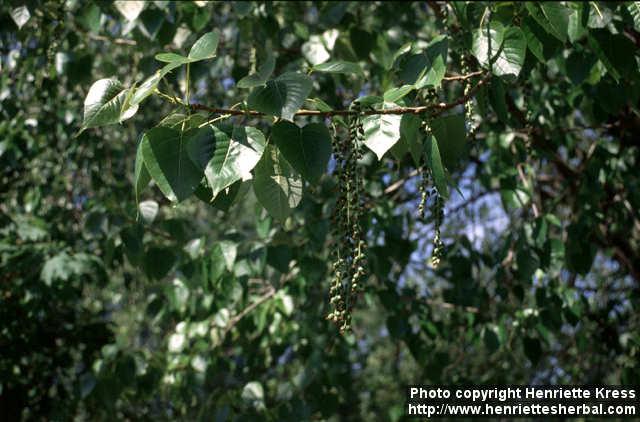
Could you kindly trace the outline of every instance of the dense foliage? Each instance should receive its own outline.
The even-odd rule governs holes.
[[[213,2],[8,0],[0,10],[0,418],[61,420],[78,419],[285,420],[398,420],[403,414],[405,385],[415,383],[470,384],[636,383],[640,376],[640,111],[640,2]]]

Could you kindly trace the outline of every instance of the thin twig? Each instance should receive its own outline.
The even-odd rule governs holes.
[[[442,79],[445,81],[452,81],[461,80],[463,81],[474,77],[483,75],[485,73],[484,72],[480,70],[478,71],[472,72],[468,74],[464,75],[452,75],[446,76]]]
[[[417,176],[419,173],[418,169],[416,169],[411,172],[405,177],[388,186],[384,191],[384,194],[389,194],[400,188],[409,180],[413,177]]]
[[[256,308],[270,299],[277,293],[277,290],[270,285],[267,293],[262,296],[257,300],[249,305],[243,310],[238,314],[231,319],[229,323],[225,329],[225,334],[235,326],[239,321]]]

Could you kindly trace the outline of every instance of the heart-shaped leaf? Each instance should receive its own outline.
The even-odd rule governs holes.
[[[302,197],[302,180],[276,147],[272,145],[267,145],[264,154],[255,168],[254,188],[254,192],[258,200],[272,217],[283,222],[289,216],[292,211],[299,203]]]
[[[231,137],[220,128],[210,125],[201,129],[193,138],[189,145],[189,155],[195,164],[204,171],[213,199],[220,192],[237,181],[251,179],[250,173],[259,161],[263,153],[266,142],[263,133],[254,127],[234,127]]]
[[[400,131],[401,115],[391,114],[375,114],[363,118],[364,138],[365,145],[375,153],[380,161],[383,156],[400,138]],[[382,108],[386,109],[399,107],[397,104],[385,102]]]
[[[185,132],[175,129],[160,126],[150,130],[143,135],[142,142],[142,158],[148,172],[165,196],[172,201],[182,201],[192,194],[202,179],[202,172],[191,160],[187,152],[190,139],[201,134],[201,130],[195,129]]]
[[[117,123],[130,117],[136,112],[138,106],[129,106],[126,101],[130,93],[129,89],[124,88],[120,82],[114,79],[100,79],[92,85],[84,101],[84,115],[82,129],[112,124]]]
[[[525,5],[528,12],[542,28],[562,42],[566,41],[569,23],[569,17],[571,10],[563,5],[555,2],[526,2]]]
[[[524,63],[527,45],[526,37],[523,31],[517,27],[509,27],[504,34],[503,48],[496,60],[493,69],[493,73],[499,76],[505,76],[511,79],[517,78],[521,70]]]
[[[489,66],[489,43],[491,48],[491,57],[494,61],[492,68],[493,73],[499,76],[505,76],[511,79],[517,78],[522,68],[524,62],[527,46],[527,38],[522,30],[517,27],[511,27],[505,28],[500,22],[491,22],[489,29],[485,28],[478,28],[474,34],[472,48],[473,53],[480,63],[484,66]]]
[[[492,21],[487,29],[487,27],[478,28],[473,34],[472,45],[472,52],[482,66],[488,66],[490,59],[493,59],[500,50],[504,39],[505,28],[500,22]],[[489,46],[491,50],[489,53]]]
[[[268,81],[265,86],[255,88],[248,97],[247,104],[249,108],[271,115],[282,117],[283,119],[292,120],[295,113],[299,110],[311,91],[312,87],[312,81],[308,76],[298,73],[288,72],[273,80]]]
[[[317,123],[311,123],[301,128],[290,122],[282,121],[275,124],[272,129],[271,137],[282,154],[293,167],[297,171],[301,174],[303,178],[312,183],[316,183],[326,170],[331,153],[331,137],[329,131],[323,124]]]
[[[20,30],[26,23],[27,23],[31,16],[28,7],[23,5],[15,8],[11,10],[10,14],[12,18]]]

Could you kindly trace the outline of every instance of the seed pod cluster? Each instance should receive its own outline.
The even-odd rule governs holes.
[[[348,137],[341,137],[335,136],[333,140],[333,149],[336,161],[336,170],[339,187],[339,193],[332,219],[332,226],[334,242],[333,248],[334,260],[332,269],[333,273],[330,288],[330,302],[332,310],[327,319],[334,322],[343,333],[351,329],[351,314],[359,293],[363,291],[363,282],[366,276],[366,244],[360,222],[364,208],[363,193],[363,183],[364,177],[362,168],[358,166],[358,160],[362,158],[364,133],[360,105],[355,101],[350,108],[355,112],[350,119]]]
[[[430,184],[430,171],[423,166],[418,169],[421,179],[418,187],[420,194],[420,201],[418,207],[418,215],[421,220],[424,220],[427,202],[433,191],[427,188]]]
[[[444,201],[440,194],[434,189],[435,191],[433,207],[432,211],[434,219],[434,230],[433,249],[431,257],[431,265],[434,269],[438,267],[444,254],[444,245],[441,239],[441,227],[444,217]]]
[[[433,197],[432,213],[434,221],[434,228],[433,249],[430,261],[432,268],[438,268],[444,253],[444,245],[441,239],[441,228],[444,217],[444,200],[434,185],[429,191],[427,188],[431,181],[430,172],[421,168],[422,180],[419,189],[421,193],[420,203],[418,209],[419,217],[424,219],[424,214],[427,202],[429,198]],[[422,122],[422,129],[426,137],[431,135],[431,129],[428,118]]]
[[[428,104],[433,104],[437,103],[438,99],[438,93],[435,87],[430,87],[426,90],[425,95],[425,102]]]

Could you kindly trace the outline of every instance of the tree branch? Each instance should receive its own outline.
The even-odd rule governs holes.
[[[355,110],[333,110],[325,111],[300,109],[294,116],[315,116],[326,117],[348,115],[352,115],[360,113],[364,115],[395,115],[412,114],[417,115],[431,111],[434,116],[464,103],[473,97],[477,90],[488,82],[492,75],[487,73],[467,94],[450,103],[439,103],[422,106],[412,107],[400,107],[389,109],[380,109],[366,110],[359,112]],[[263,116],[267,114],[254,110],[246,110],[219,108],[212,107],[197,103],[193,103],[188,105],[194,110],[201,110],[206,111],[212,114],[220,114],[250,116]],[[465,75],[463,76],[453,76],[450,78],[465,79],[472,76]]]

